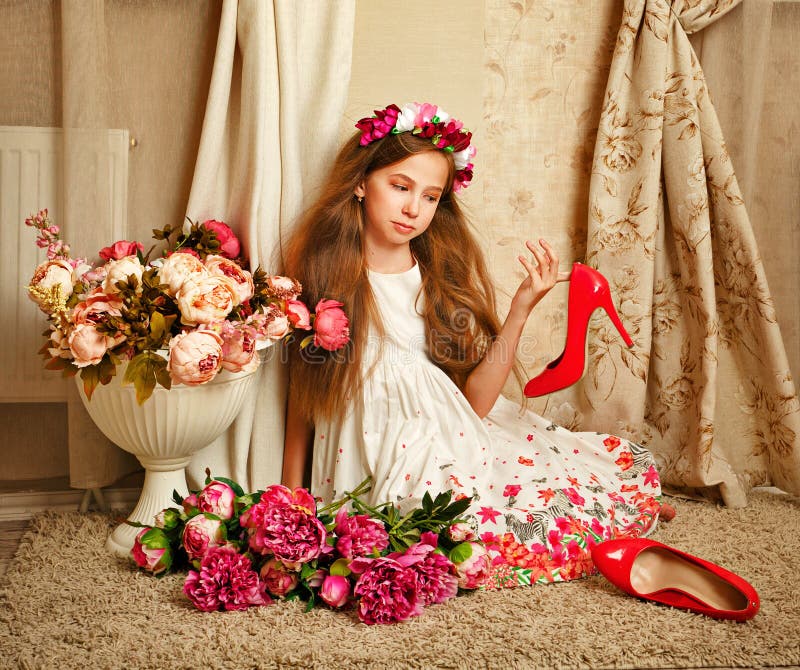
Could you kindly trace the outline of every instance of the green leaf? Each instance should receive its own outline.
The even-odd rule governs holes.
[[[340,558],[333,563],[330,567],[330,574],[335,575],[347,577],[351,574],[351,570],[348,568],[349,563],[348,559]]]
[[[176,504],[181,505],[183,504],[183,498],[174,488],[172,495],[172,499]]]
[[[90,402],[94,391],[100,382],[99,373],[97,366],[89,366],[82,368],[80,376],[83,383],[84,393]]]
[[[236,482],[230,479],[223,477],[213,477],[214,480],[224,483],[231,487],[237,497],[242,497],[246,495],[240,485]]]
[[[160,342],[162,339],[166,330],[166,324],[163,315],[158,311],[154,311],[150,317],[150,334],[153,339]]]
[[[144,351],[133,358],[128,364],[123,380],[123,385],[135,385],[137,403],[141,405],[151,396],[159,377],[163,377],[166,371],[167,361],[153,351]]]
[[[466,560],[472,556],[472,545],[468,542],[462,542],[454,547],[450,552],[448,558],[455,564],[463,563]]]

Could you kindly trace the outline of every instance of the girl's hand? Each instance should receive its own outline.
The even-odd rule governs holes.
[[[519,286],[511,304],[511,310],[526,319],[532,309],[557,282],[570,280],[570,272],[558,272],[559,260],[554,250],[544,239],[540,239],[541,251],[530,240],[526,241],[526,246],[533,256],[536,263],[535,267],[527,257],[520,255],[518,259],[525,269],[528,275]]]

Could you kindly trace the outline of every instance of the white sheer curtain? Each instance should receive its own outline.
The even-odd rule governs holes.
[[[353,0],[322,3],[287,0],[224,0],[212,81],[187,213],[192,220],[216,219],[225,221],[240,235],[253,269],[260,265],[267,271],[278,271],[277,247],[282,229],[290,225],[317,187],[339,141],[339,130],[349,86],[355,5]],[[286,382],[279,356],[272,355],[261,368],[257,394],[250,399],[231,429],[214,443],[196,455],[189,469],[190,487],[201,484],[207,467],[216,475],[233,478],[249,490],[279,482],[282,459],[284,413]]]

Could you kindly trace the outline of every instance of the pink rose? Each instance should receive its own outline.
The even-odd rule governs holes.
[[[212,514],[224,520],[231,519],[234,513],[234,505],[235,493],[231,487],[227,484],[214,480],[208,484],[201,490],[197,496],[197,507],[203,512]]]
[[[360,575],[354,589],[354,595],[359,597],[358,614],[361,621],[367,624],[383,624],[406,620],[422,613],[423,605],[417,594],[417,574],[413,569],[405,567],[392,558],[383,557],[378,559],[359,558],[350,563],[350,567],[353,572]]]
[[[68,340],[70,351],[74,359],[74,365],[81,368],[100,363],[105,353],[125,339],[122,335],[115,338],[98,331],[96,326],[86,323],[76,325],[69,335]]]
[[[340,309],[344,304],[334,300],[320,300],[315,309],[314,334],[314,345],[330,351],[335,351],[346,345],[349,340],[349,321],[344,311]]]
[[[258,367],[260,360],[256,354],[256,341],[247,330],[235,328],[223,333],[222,357],[222,367],[233,372],[252,371]]]
[[[350,591],[350,583],[346,577],[339,575],[327,575],[323,581],[319,593],[319,597],[328,605],[335,608],[339,608],[345,605],[349,599]]]
[[[68,298],[73,292],[73,268],[67,261],[58,259],[59,260],[48,260],[38,265],[30,282],[29,288],[37,288],[49,291],[57,286],[59,287],[63,298]],[[42,311],[45,311],[42,300],[29,292],[30,299],[37,303]]]
[[[219,255],[210,255],[206,257],[204,264],[208,271],[213,276],[221,276],[229,278],[232,281],[235,288],[238,303],[242,303],[253,297],[254,293],[254,285],[251,273],[245,270],[235,262],[229,259]]]
[[[260,571],[260,576],[268,592],[272,595],[278,597],[283,597],[297,586],[299,579],[297,573],[288,571],[285,566],[278,560],[273,558],[267,561],[262,567]]]
[[[276,298],[280,300],[296,300],[302,290],[301,284],[295,279],[283,276],[268,276],[267,283],[270,289],[270,293]]]
[[[226,277],[208,275],[185,280],[176,294],[176,298],[181,315],[181,321],[184,325],[193,326],[201,324],[208,324],[224,320],[236,305],[237,296],[235,287],[232,281]]]
[[[207,230],[214,232],[219,243],[219,254],[227,258],[232,259],[237,258],[240,253],[240,242],[229,226],[222,222],[214,220],[207,220],[200,225]]]
[[[81,302],[75,305],[72,314],[72,319],[75,324],[91,323],[94,324],[98,323],[104,315],[121,316],[122,301],[116,295],[108,295],[98,286]]]
[[[289,321],[294,328],[309,330],[311,329],[310,314],[306,305],[300,301],[296,300],[288,300],[286,303],[286,311]]]
[[[132,275],[141,280],[144,269],[137,256],[126,256],[120,259],[108,261],[105,266],[106,274],[103,284],[104,293],[111,295],[119,292],[116,285],[119,281],[126,281]]]
[[[177,384],[183,383],[190,386],[206,383],[215,377],[221,367],[222,359],[222,339],[217,333],[207,330],[194,330],[174,336],[169,342],[169,359],[167,368],[173,382]]]
[[[137,252],[143,253],[144,249],[143,245],[139,242],[120,240],[108,247],[103,248],[99,252],[99,256],[106,261],[113,260],[118,260],[124,257],[137,255]]]
[[[461,522],[451,525],[448,530],[449,537],[455,542],[459,543],[467,541],[468,542],[473,542],[478,540],[478,536],[474,529],[469,524]]]
[[[202,559],[199,571],[191,570],[186,578],[183,590],[195,607],[206,612],[221,610],[242,610],[252,606],[268,605],[272,602],[248,558],[232,549],[219,547],[210,549]]]
[[[183,545],[190,560],[201,559],[211,547],[218,547],[224,544],[222,521],[208,518],[203,514],[199,514],[186,521],[183,533]]]
[[[490,558],[486,550],[481,543],[470,542],[471,552],[470,556],[460,563],[455,563],[455,568],[458,579],[458,586],[464,589],[475,589],[485,584],[489,577],[491,569],[491,563]]]
[[[136,536],[130,555],[139,567],[157,575],[169,569],[172,563],[172,557],[168,539],[161,529],[143,528]]]
[[[194,251],[192,255],[188,250],[181,253],[174,253],[164,259],[158,271],[158,278],[160,283],[166,286],[165,291],[174,298],[185,282],[206,276],[210,273]]]
[[[388,535],[382,522],[365,515],[358,515],[348,516],[346,508],[341,508],[336,516],[335,532],[338,537],[336,545],[337,551],[345,558],[351,558],[370,555],[376,550],[381,553],[388,545]]]
[[[191,493],[191,494],[183,498],[182,505],[185,513],[188,514],[198,508],[198,499],[196,493]]]

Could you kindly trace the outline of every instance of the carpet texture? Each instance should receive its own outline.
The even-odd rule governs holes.
[[[283,602],[249,611],[205,614],[193,609],[181,591],[183,575],[173,575],[159,580],[135,571],[128,563],[105,554],[103,543],[114,522],[107,514],[47,513],[34,518],[5,577],[0,580],[0,668],[406,668],[634,668],[781,667],[800,664],[800,499],[757,491],[746,509],[717,508],[707,503],[671,499],[679,514],[673,522],[661,526],[653,538],[723,565],[753,582],[762,599],[762,611],[749,623],[724,622],[644,602],[624,595],[599,576],[564,584],[469,594],[427,609],[420,618],[395,626],[369,627],[358,622],[355,614],[318,609],[306,614],[301,603]]]

